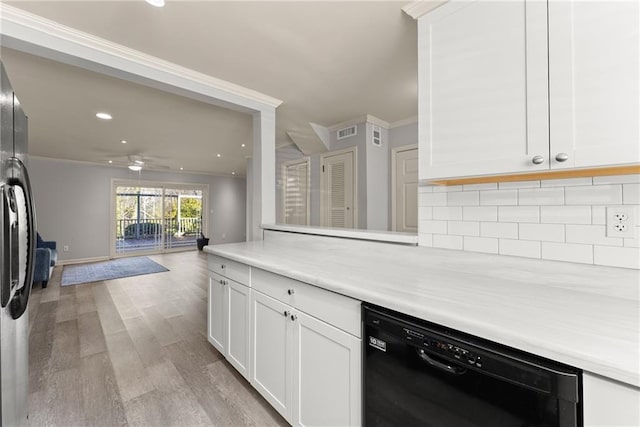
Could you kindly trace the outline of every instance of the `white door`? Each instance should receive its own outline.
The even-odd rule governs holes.
[[[640,3],[636,1],[588,1],[549,1],[549,63],[551,159],[553,168],[564,168],[608,165],[640,162],[640,136],[639,132],[640,112],[640,70],[639,66],[640,50]],[[565,153],[567,160],[559,162],[555,156]]]
[[[249,370],[250,368],[250,324],[251,303],[250,296],[250,288],[231,280],[227,280],[227,297],[226,301],[227,317],[227,360],[248,380],[250,380]]]
[[[226,356],[226,326],[225,303],[226,299],[225,280],[222,276],[210,272],[209,283],[208,306],[208,320],[207,329],[209,342],[220,352]]]
[[[256,390],[287,420],[291,420],[292,378],[292,362],[291,358],[292,348],[292,329],[290,325],[290,307],[257,291],[252,290],[251,294],[252,322],[252,356],[251,383]]]
[[[321,157],[321,225],[334,228],[354,228],[356,224],[355,215],[355,181],[354,177],[355,171],[355,152],[351,150],[327,155]]]
[[[294,369],[293,426],[361,426],[361,341],[355,337],[306,314],[296,311],[297,318],[293,321],[294,330]]]
[[[392,159],[393,178],[392,187],[392,211],[393,231],[404,232],[417,232],[418,213],[417,202],[418,176],[418,150],[415,146],[410,148],[401,148],[393,152]]]
[[[310,183],[309,158],[283,163],[283,212],[285,224],[309,225],[310,217],[309,203],[310,201]]]
[[[493,1],[449,2],[419,19],[418,25],[419,37],[418,46],[420,179],[427,179],[548,169],[549,138],[548,133],[547,23],[546,2],[516,0],[512,1]],[[531,160],[537,155],[542,156],[543,163],[535,164]]]

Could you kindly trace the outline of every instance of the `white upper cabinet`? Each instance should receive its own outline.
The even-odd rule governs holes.
[[[546,4],[538,2],[511,1],[493,2],[476,1],[472,2],[451,2],[422,17],[418,22],[419,42],[419,99],[420,179],[510,172],[514,170],[538,170],[547,168],[548,145],[547,56]],[[531,160],[538,155],[543,156],[543,163],[535,163]]]
[[[420,180],[469,176],[542,171],[552,169],[627,164],[640,162],[638,59],[639,46],[638,23],[640,2],[607,2],[514,0],[510,1],[451,1],[418,19]]]
[[[640,162],[640,91],[639,80],[640,36],[639,32],[640,1],[585,1],[549,1],[549,65],[551,158],[552,168],[586,167]],[[556,155],[566,153],[568,160],[558,163]]]

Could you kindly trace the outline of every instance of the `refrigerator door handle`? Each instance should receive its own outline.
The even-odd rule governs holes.
[[[13,297],[10,302],[10,311],[13,319],[18,319],[26,311],[32,285],[34,270],[36,246],[36,220],[30,181],[27,169],[22,161],[16,157],[11,157],[8,162],[14,171],[11,178],[7,178],[7,185],[21,187],[23,191],[26,205],[27,225],[26,229],[27,235],[27,253],[25,281],[23,285],[17,289]],[[19,253],[12,253],[11,256],[19,256]]]

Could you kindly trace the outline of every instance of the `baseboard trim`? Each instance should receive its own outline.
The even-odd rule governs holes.
[[[104,256],[100,257],[83,258],[79,259],[59,260],[56,262],[56,266],[60,266],[72,264],[88,263],[93,262],[108,261],[106,260],[112,259],[108,256]]]

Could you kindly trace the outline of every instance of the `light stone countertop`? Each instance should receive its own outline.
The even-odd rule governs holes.
[[[263,241],[207,246],[205,251],[314,285],[337,293],[385,307],[583,369],[590,372],[640,387],[640,271],[636,270],[528,259],[326,237],[273,233],[284,235]]]

